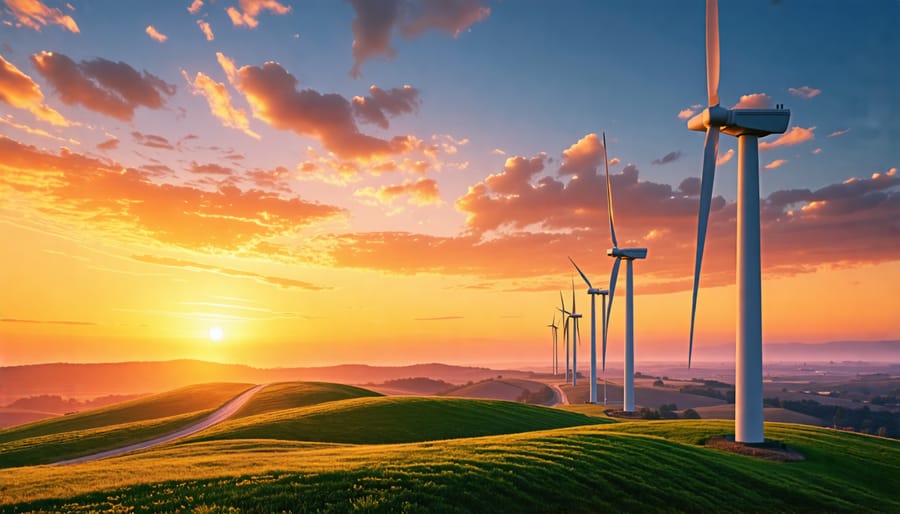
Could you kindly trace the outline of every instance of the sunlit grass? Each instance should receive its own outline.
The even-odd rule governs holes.
[[[314,382],[288,382],[268,385],[254,396],[235,414],[235,418],[250,416],[257,414],[279,410],[313,405],[331,401],[362,397],[382,396],[381,394],[357,387],[341,384]]]
[[[329,402],[307,407],[280,410],[227,421],[193,437],[190,441],[228,439],[273,439],[368,444],[397,443],[502,434],[599,423],[603,420],[560,410],[505,401],[431,397],[370,397]]]
[[[900,448],[895,441],[811,427],[782,424],[767,424],[767,432],[807,456],[802,462],[769,462],[683,442],[731,433],[733,422],[704,420],[606,424],[506,435],[405,444],[351,445],[264,440],[216,441],[170,446],[141,454],[61,468],[32,467],[0,471],[0,491],[6,512],[34,509],[74,511],[128,509],[217,511],[232,508],[250,511],[291,511],[466,512],[507,511],[517,512],[680,511],[710,512],[733,511],[897,512],[900,508]]]

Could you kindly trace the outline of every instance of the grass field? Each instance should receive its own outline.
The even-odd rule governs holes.
[[[197,512],[239,511],[404,512],[688,511],[701,512],[737,511],[896,512],[900,509],[900,449],[895,441],[810,427],[772,423],[767,432],[807,456],[803,462],[770,462],[698,446],[690,442],[729,433],[733,425],[723,421],[667,421],[607,424],[506,435],[398,445],[339,445],[268,440],[217,441],[167,447],[153,452],[62,468],[34,467],[0,471],[1,510],[11,512],[40,509],[73,511],[186,510]]]
[[[281,410],[224,422],[186,441],[200,441],[231,439],[272,439],[363,444],[385,444],[502,434],[599,423],[604,421],[579,414],[559,410],[503,401],[432,397],[369,397],[330,402],[308,407]]]
[[[288,382],[284,383],[271,384],[252,397],[236,414],[237,418],[291,408],[308,406],[332,401],[363,397],[382,396],[378,393],[349,385],[315,382]]]
[[[198,421],[213,410],[250,387],[249,384],[215,383],[187,387],[102,408],[81,413],[57,417],[0,431],[0,468],[50,463],[91,454],[151,439],[177,430]]]
[[[266,412],[229,421],[196,438],[144,452],[95,462],[59,467],[31,466],[0,470],[0,512],[44,511],[335,512],[593,512],[604,511],[900,512],[900,443],[894,440],[800,425],[767,422],[766,435],[803,454],[805,461],[772,462],[702,446],[707,439],[733,433],[732,421],[696,420],[609,422],[568,411],[505,402],[448,398],[417,398],[361,397],[305,407],[273,408],[293,404],[300,389],[285,385],[264,402]],[[547,423],[578,425],[566,428],[538,429]]]

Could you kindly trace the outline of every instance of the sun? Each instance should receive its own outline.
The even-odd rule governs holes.
[[[224,333],[222,329],[218,326],[214,326],[209,329],[209,337],[211,341],[217,342],[223,339]]]

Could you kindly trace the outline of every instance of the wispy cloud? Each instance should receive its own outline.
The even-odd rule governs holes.
[[[0,322],[9,323],[45,324],[79,326],[94,326],[98,324],[94,322],[75,321],[57,320],[43,320],[25,319],[5,318],[1,318]]]
[[[39,85],[13,64],[0,55],[0,101],[17,108],[29,111],[38,119],[59,126],[69,126],[70,122],[64,118],[61,114],[44,103],[44,96]]]
[[[180,268],[217,274],[230,277],[251,279],[261,283],[287,288],[295,288],[314,291],[329,289],[328,287],[317,285],[309,282],[281,277],[265,275],[231,268],[227,268],[171,258],[148,255],[132,255],[131,258],[137,261],[175,268]]]
[[[354,193],[354,196],[366,198],[373,198],[383,205],[391,205],[398,199],[408,195],[408,203],[420,206],[441,204],[437,182],[433,179],[421,178],[414,182],[410,181],[406,181],[401,184],[385,186],[378,188],[369,187],[358,190]]]
[[[260,135],[250,129],[249,118],[244,110],[233,107],[231,96],[223,83],[216,82],[202,72],[198,72],[193,81],[186,71],[182,69],[182,75],[191,87],[192,93],[206,99],[211,112],[224,126],[238,129],[255,139],[260,139]]]
[[[267,11],[275,15],[283,15],[291,12],[291,7],[284,5],[276,0],[239,0],[239,9],[232,6],[226,8],[226,13],[235,27],[244,26],[252,29],[257,27],[259,23],[258,18],[262,11]]]
[[[790,94],[801,97],[805,99],[810,99],[820,94],[821,90],[804,85],[799,88],[789,88],[788,90]]]
[[[145,31],[150,38],[158,42],[163,43],[167,41],[168,38],[169,37],[159,32],[153,25],[148,25],[145,30]]]
[[[764,166],[764,169],[769,170],[775,169],[787,163],[788,161],[784,159],[777,159],[769,163]]]
[[[835,131],[827,135],[828,138],[838,137],[846,134],[851,130],[849,128]]]
[[[79,28],[74,19],[68,15],[64,15],[60,9],[48,7],[39,0],[4,0],[8,11],[15,19],[18,25],[28,27],[40,32],[42,26],[46,26],[52,24],[59,25],[73,33],[80,33]]]
[[[215,38],[213,31],[209,23],[203,20],[197,20],[197,25],[201,30],[205,37],[207,41],[213,41]]]
[[[687,120],[691,118],[699,112],[703,107],[701,104],[696,104],[682,110],[678,114],[678,118],[683,120]]]
[[[733,157],[735,153],[734,149],[730,149],[719,156],[716,161],[717,166],[722,165],[730,161]]]
[[[760,141],[759,146],[759,151],[765,151],[784,146],[791,146],[803,143],[815,139],[814,131],[816,127],[803,128],[796,125],[772,141]]]
[[[652,160],[652,164],[657,165],[662,165],[670,163],[675,161],[679,159],[682,155],[682,151],[673,151],[660,158]]]

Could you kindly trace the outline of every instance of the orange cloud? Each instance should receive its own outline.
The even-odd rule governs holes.
[[[233,185],[225,185],[211,191],[183,185],[154,182],[150,174],[134,169],[128,169],[112,161],[94,159],[64,149],[57,155],[0,136],[0,189],[27,196],[43,215],[75,222],[90,219],[90,227],[112,237],[127,240],[151,241],[196,250],[235,251],[254,248],[270,238],[293,233],[303,227],[345,214],[341,208],[305,201],[296,196],[286,199],[274,194],[256,190],[245,191]]]
[[[783,146],[791,146],[803,143],[815,139],[814,132],[816,127],[804,128],[795,126],[772,141],[760,141],[759,146],[759,151],[766,151]]]
[[[67,139],[62,137],[56,136],[42,129],[31,127],[27,125],[14,122],[12,114],[5,117],[0,116],[0,123],[25,132],[29,134],[35,135],[63,142],[68,142],[74,144],[80,144],[80,142],[71,138]]]
[[[768,109],[772,107],[771,99],[766,93],[755,93],[741,96],[740,101],[731,108],[733,109]]]
[[[115,137],[111,137],[111,138],[96,145],[98,149],[106,150],[110,150],[118,148],[119,143],[119,139]]]
[[[79,104],[90,110],[124,121],[130,121],[133,117],[135,109],[141,106],[151,109],[159,109],[165,105],[164,96],[172,96],[175,92],[175,86],[167,83],[158,77],[145,71],[142,74],[124,62],[114,62],[100,58],[88,61],[75,62],[63,54],[45,51],[31,56],[32,63],[41,75],[54,86],[63,102],[69,105]]]
[[[366,0],[349,0],[356,15],[351,26],[354,37],[352,48],[354,64],[349,74],[355,78],[359,77],[361,65],[367,60],[379,55],[384,55],[391,58],[396,54],[390,46],[392,34],[395,27],[402,37],[411,39],[417,37],[428,30],[437,30],[449,33],[455,37],[475,23],[483,20],[489,16],[490,8],[484,5],[483,0],[448,0],[437,2],[422,0],[386,0],[379,2],[373,2]]]
[[[39,85],[34,82],[30,77],[0,55],[0,100],[16,108],[27,110],[33,114],[36,118],[58,126],[69,126],[70,124],[61,114],[43,103],[44,97]]]
[[[261,283],[278,286],[284,288],[295,288],[316,291],[330,288],[303,281],[266,275],[230,268],[226,268],[172,258],[147,255],[132,255],[131,258],[137,261],[175,268],[180,268],[206,272],[237,278],[247,278]]]
[[[829,138],[838,137],[844,135],[850,131],[849,127],[848,129],[834,131],[827,136]]]
[[[276,15],[283,15],[291,12],[291,7],[282,4],[276,0],[239,0],[240,11],[233,7],[227,7],[226,12],[234,26],[245,26],[252,29],[258,27],[258,16],[264,10],[268,11]]]
[[[433,205],[437,205],[441,204],[438,186],[436,180],[421,178],[415,182],[407,181],[398,185],[384,186],[378,189],[369,187],[358,190],[353,194],[356,196],[373,198],[383,205],[391,205],[399,198],[405,196],[409,196],[408,203],[420,206]]]
[[[193,0],[192,4],[187,8],[188,12],[192,14],[197,14],[203,6],[204,4],[203,0]]]
[[[197,24],[203,33],[207,41],[214,41],[215,37],[210,24],[203,20],[197,20]]]
[[[14,17],[20,26],[25,26],[40,32],[42,26],[53,24],[59,25],[74,33],[79,33],[79,28],[74,20],[71,16],[64,15],[60,9],[48,7],[38,0],[5,0],[8,12]]]
[[[140,145],[145,147],[169,150],[174,150],[175,146],[167,140],[169,139],[162,136],[151,134],[145,134],[134,130],[131,134],[135,142]]]
[[[719,166],[724,164],[730,161],[733,157],[735,153],[734,149],[729,149],[728,151],[718,157],[716,161],[716,165]]]
[[[784,159],[777,159],[769,163],[764,166],[764,169],[769,170],[775,169],[787,163],[788,161]]]
[[[272,170],[264,170],[258,169],[249,171],[244,174],[246,178],[250,180],[255,186],[267,189],[289,193],[291,189],[288,184],[291,177],[291,172],[286,168],[281,165]]]
[[[392,154],[402,153],[409,150],[409,137],[398,136],[389,141],[361,133],[354,119],[353,107],[350,101],[338,94],[323,94],[311,89],[297,90],[298,80],[276,62],[267,62],[261,67],[246,65],[238,69],[230,59],[220,53],[216,56],[233,86],[245,96],[255,117],[268,123],[276,129],[292,131],[300,135],[313,137],[319,140],[326,148],[342,158],[365,159]]]
[[[232,106],[231,96],[223,83],[219,83],[199,71],[192,82],[186,71],[182,70],[182,75],[191,87],[194,95],[202,96],[206,99],[212,114],[221,121],[224,126],[235,128],[256,139],[260,139],[260,135],[250,129],[247,115],[243,109],[237,109]]]
[[[160,32],[152,25],[148,25],[145,30],[149,37],[154,40],[161,43],[167,41],[168,37]]]
[[[812,88],[808,86],[803,86],[799,88],[789,88],[788,91],[793,95],[798,96],[805,99],[810,99],[820,94],[822,90],[818,89]]]
[[[356,96],[352,99],[354,114],[363,121],[375,124],[384,129],[388,129],[389,125],[386,115],[395,116],[405,113],[412,113],[417,109],[419,101],[417,89],[405,84],[402,88],[393,88],[386,91],[372,84],[370,88],[370,95],[366,97]]]
[[[574,175],[581,176],[590,174],[595,175],[597,166],[600,164],[603,149],[601,142],[596,133],[592,133],[585,136],[562,153],[563,159],[559,172],[560,175]]]
[[[700,104],[696,104],[682,110],[678,114],[678,118],[683,120],[687,120],[691,118],[699,112],[704,106]]]

